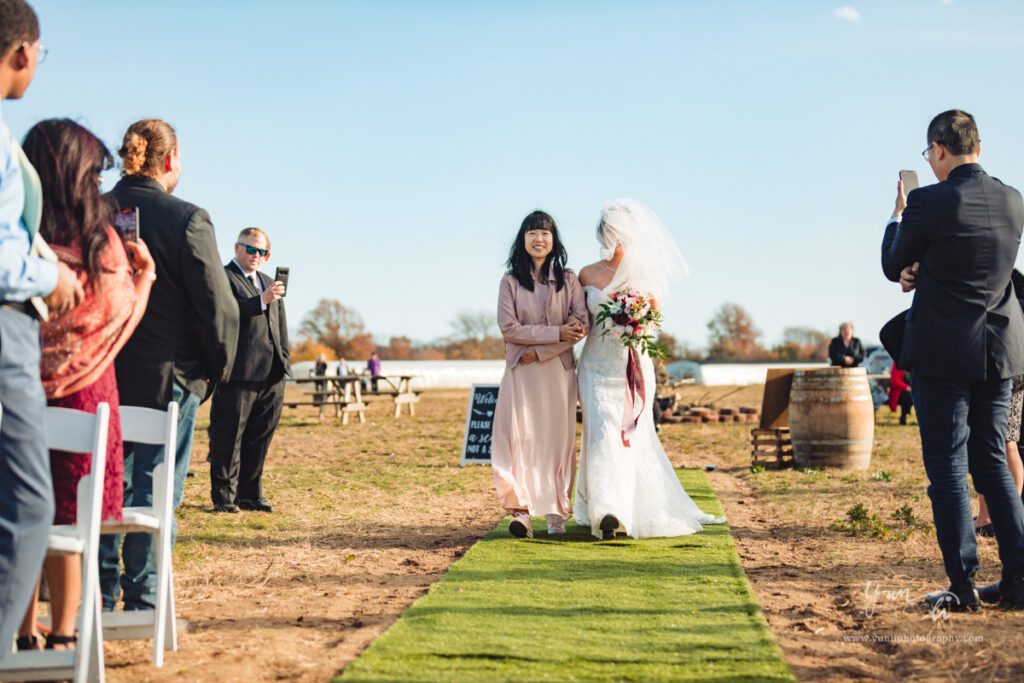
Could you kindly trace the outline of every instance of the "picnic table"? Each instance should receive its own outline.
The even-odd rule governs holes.
[[[420,401],[418,392],[411,391],[411,380],[419,375],[412,374],[390,374],[386,375],[379,375],[369,378],[371,389],[363,393],[364,396],[393,396],[395,407],[395,417],[401,417],[402,405],[408,405],[410,417],[415,415],[415,404]],[[381,382],[388,384],[388,388],[381,388]]]
[[[285,406],[292,408],[302,405],[318,406],[318,419],[322,419],[324,408],[332,405],[335,409],[335,417],[341,417],[342,425],[347,425],[351,414],[356,413],[361,424],[366,422],[365,413],[366,405],[363,401],[360,381],[361,377],[357,375],[313,375],[303,378],[294,378],[295,383],[300,385],[313,384],[314,390],[302,392],[310,399],[298,401],[285,400]]]

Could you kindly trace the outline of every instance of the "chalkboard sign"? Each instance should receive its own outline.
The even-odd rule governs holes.
[[[466,423],[465,436],[460,465],[471,464],[490,464],[492,429],[498,395],[498,385],[475,384],[472,386]]]

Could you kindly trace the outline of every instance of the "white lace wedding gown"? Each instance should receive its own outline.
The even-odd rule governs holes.
[[[602,338],[600,330],[594,328],[586,340],[578,368],[579,395],[583,410],[582,443],[573,514],[578,524],[591,526],[594,536],[601,538],[600,522],[605,515],[614,515],[621,523],[620,530],[635,538],[680,536],[700,532],[703,524],[721,524],[725,519],[703,513],[683,489],[657,435],[652,418],[655,382],[653,362],[641,353],[640,359],[647,399],[629,448],[622,445],[621,430],[625,399],[627,350],[613,334]],[[610,297],[603,291],[593,286],[585,286],[587,305],[593,319]]]

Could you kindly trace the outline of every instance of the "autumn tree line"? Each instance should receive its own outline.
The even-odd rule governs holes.
[[[449,336],[427,343],[418,343],[405,336],[391,337],[386,345],[376,342],[358,312],[337,300],[323,299],[301,321],[298,340],[292,345],[292,361],[314,360],[321,352],[329,359],[365,360],[375,351],[385,360],[475,360],[504,358],[504,346],[493,313],[464,311],[457,314],[450,323],[451,330]],[[667,346],[673,359],[736,361],[822,361],[827,359],[827,350],[832,334],[807,327],[789,327],[784,330],[781,340],[769,347],[764,344],[762,334],[747,311],[736,303],[724,303],[707,323],[708,339],[706,348],[691,346],[664,332],[658,340]]]

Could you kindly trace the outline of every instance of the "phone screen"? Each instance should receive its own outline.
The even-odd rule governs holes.
[[[275,272],[274,280],[281,282],[285,289],[285,296],[287,293],[289,272],[289,268],[285,267],[278,267]]]
[[[916,171],[910,170],[900,170],[900,180],[903,181],[905,195],[909,195],[911,191],[919,187],[918,177]]]
[[[114,218],[114,227],[121,237],[123,241],[137,242],[139,238],[139,212],[137,207],[127,207],[119,210]]]

